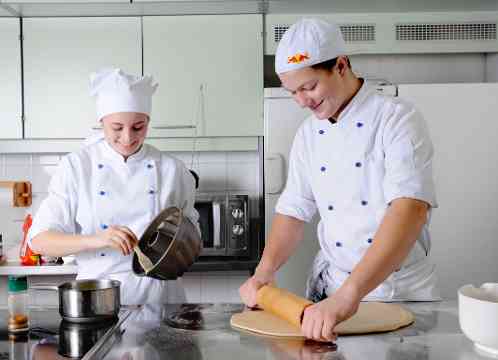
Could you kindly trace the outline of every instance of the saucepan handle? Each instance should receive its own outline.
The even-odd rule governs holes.
[[[58,287],[57,285],[49,284],[33,284],[35,285],[30,285],[30,287],[28,288],[35,290],[45,290],[54,291],[58,291]]]

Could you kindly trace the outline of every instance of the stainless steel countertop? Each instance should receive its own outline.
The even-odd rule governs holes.
[[[316,360],[323,359],[346,360],[372,359],[379,360],[426,360],[457,359],[461,360],[490,359],[475,350],[471,341],[462,334],[458,321],[458,312],[456,300],[430,303],[403,303],[416,317],[415,323],[405,328],[393,332],[358,336],[347,336],[339,337],[335,345],[264,337],[238,331],[230,327],[229,320],[231,312],[243,310],[242,305],[224,304],[215,305],[224,313],[224,318],[213,318],[205,323],[212,328],[208,330],[187,330],[172,328],[166,322],[173,312],[179,309],[181,305],[166,305],[159,307],[146,306],[131,316],[123,325],[121,338],[116,341],[104,359],[109,360],[204,359],[229,360],[260,359],[289,359]]]

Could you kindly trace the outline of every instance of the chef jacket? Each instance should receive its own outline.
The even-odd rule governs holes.
[[[340,114],[336,123],[310,116],[297,131],[291,151],[286,187],[276,204],[276,212],[309,222],[318,209],[321,219],[317,227],[317,234],[321,249],[314,263],[312,277],[324,279],[326,295],[330,295],[342,285],[373,242],[374,236],[391,202],[399,198],[410,198],[424,201],[433,208],[437,206],[432,174],[433,146],[425,123],[420,113],[410,104],[397,97],[384,96],[364,82],[358,92]],[[400,268],[369,294],[363,300],[397,301],[402,300],[440,300],[433,266],[428,260],[431,243],[428,228],[430,212],[427,220],[414,246]]]
[[[90,145],[85,146],[78,152],[70,154],[62,158],[57,171],[51,179],[48,196],[41,204],[29,232],[29,241],[39,233],[49,230],[72,234],[92,235],[113,225],[128,226],[139,239],[149,224],[162,209],[172,206],[183,208],[184,213],[194,224],[198,224],[198,215],[193,206],[195,193],[194,179],[182,162],[159,151],[150,145],[144,144],[138,152],[128,157],[127,161],[108,144],[103,138]],[[131,304],[181,302],[185,301],[185,294],[179,280],[173,281],[162,281],[147,277],[136,276],[132,271],[132,255],[125,256],[119,251],[108,247],[92,251],[86,251],[76,254],[78,269],[77,279],[104,278],[115,279],[121,281],[121,300],[123,304]]]

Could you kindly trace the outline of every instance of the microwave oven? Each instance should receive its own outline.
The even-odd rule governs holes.
[[[209,194],[197,194],[195,203],[195,207],[199,214],[199,224],[201,232],[202,247],[200,257],[247,257],[251,256],[249,213],[249,198],[247,194],[215,193]]]

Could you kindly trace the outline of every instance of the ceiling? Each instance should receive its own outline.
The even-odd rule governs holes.
[[[166,15],[189,14],[215,14],[260,13],[280,14],[357,13],[367,14],[378,13],[441,12],[498,11],[498,0],[419,0],[290,0],[178,0],[174,1],[164,0],[136,0],[132,3],[123,3],[98,1],[100,2],[80,0],[82,2],[58,0],[34,0],[33,4],[24,0],[0,0],[0,16],[15,16],[19,17],[42,16],[73,16]]]

